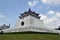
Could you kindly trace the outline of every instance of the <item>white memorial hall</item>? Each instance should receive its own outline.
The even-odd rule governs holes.
[[[33,32],[37,32],[50,33],[60,33],[59,31],[52,29],[46,28],[46,26],[44,24],[43,20],[40,20],[41,16],[39,16],[39,14],[33,11],[32,12],[30,8],[29,10],[23,13],[19,16],[19,20],[16,22],[15,26],[16,28],[9,29],[11,28],[5,29],[3,30],[3,34],[4,33],[17,32],[30,32],[28,31]]]

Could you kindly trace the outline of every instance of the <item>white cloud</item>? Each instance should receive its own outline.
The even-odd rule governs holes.
[[[55,12],[50,10],[47,14],[55,14]]]
[[[5,18],[6,16],[0,14],[0,18]]]
[[[45,4],[54,5],[52,4],[56,5],[59,5],[60,4],[60,0],[43,0],[41,1]]]
[[[31,2],[31,1],[28,2],[29,6],[34,6],[38,3],[40,2],[38,1],[34,0],[36,1]]]
[[[56,13],[52,16],[54,17],[49,18],[49,16],[42,14],[40,14],[41,18],[41,20],[43,20],[45,25],[49,28],[53,28],[51,29],[58,27],[60,24],[60,18],[59,20],[60,16],[60,12],[55,12],[57,13],[53,12]],[[47,14],[49,12],[48,10]],[[51,16],[51,15],[50,14],[50,16]]]
[[[4,15],[0,14],[0,22],[2,20],[6,21],[10,21],[10,18],[9,18]]]
[[[46,15],[42,14],[40,14],[41,18],[42,21],[43,19],[44,23],[44,24],[48,24],[52,22],[54,20],[50,18]]]
[[[42,21],[43,20],[47,19],[47,16],[42,14],[38,15],[41,16]]]
[[[6,16],[1,14],[0,15],[0,25],[5,24],[3,23],[8,23],[10,20],[11,19]]]
[[[56,16],[59,17],[60,17],[60,12],[56,12]]]

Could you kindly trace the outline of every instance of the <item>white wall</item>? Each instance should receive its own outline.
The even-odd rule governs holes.
[[[41,20],[29,15],[29,16],[22,18],[24,19],[19,19],[17,23],[16,22],[16,27],[21,27],[32,26],[30,27],[34,26],[32,27],[37,27],[41,28],[45,26],[44,25],[43,21],[41,21]],[[24,26],[21,26],[21,22],[24,21]]]
[[[17,23],[16,22],[16,27],[20,27],[30,26],[30,16],[26,16],[28,17],[24,17],[23,19],[19,19]],[[24,25],[22,26],[21,26],[21,22],[24,21]]]
[[[44,25],[43,21],[34,17],[30,16],[30,18],[31,26],[36,27],[43,28],[44,26]]]

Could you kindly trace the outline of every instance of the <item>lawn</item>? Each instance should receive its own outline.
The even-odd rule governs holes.
[[[0,40],[60,40],[60,35],[54,34],[0,34]]]

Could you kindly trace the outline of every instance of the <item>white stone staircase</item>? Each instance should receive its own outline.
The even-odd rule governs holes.
[[[29,27],[24,27],[11,29],[7,29],[3,30],[3,33],[7,33],[16,32],[23,32],[30,31],[37,32],[41,32],[52,33],[59,33],[60,35],[60,31],[51,29],[41,28],[33,27],[27,26]]]

